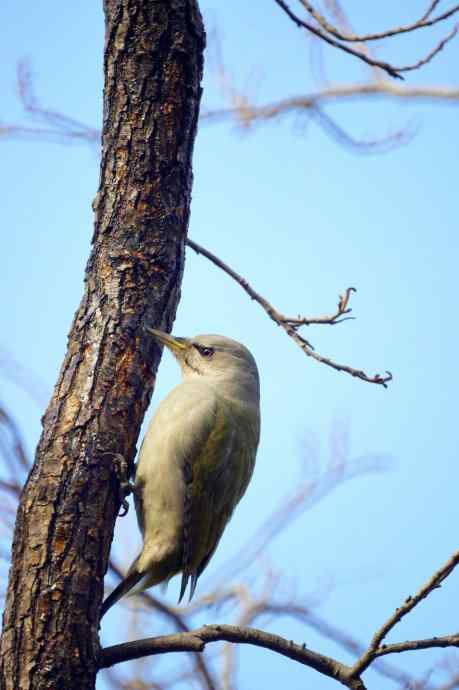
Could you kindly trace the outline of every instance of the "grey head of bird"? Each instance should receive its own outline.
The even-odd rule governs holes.
[[[254,358],[248,349],[240,343],[225,336],[208,334],[191,337],[176,337],[156,329],[146,327],[146,331],[150,334],[160,343],[168,348],[179,363],[184,380],[197,377],[205,382],[225,389],[228,394],[238,395],[244,392],[251,397],[259,398],[259,378],[257,366]]]

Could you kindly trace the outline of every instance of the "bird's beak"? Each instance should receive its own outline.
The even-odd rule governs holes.
[[[182,352],[187,349],[187,342],[185,338],[174,337],[169,334],[153,328],[145,326],[145,330],[151,335],[160,343],[168,348],[174,355],[178,355]]]

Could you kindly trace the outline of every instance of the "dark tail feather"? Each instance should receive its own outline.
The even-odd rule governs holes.
[[[190,575],[187,572],[183,571],[182,574],[181,583],[181,587],[178,602],[180,604],[186,590],[186,589]]]
[[[191,600],[194,595],[197,583],[199,577],[199,573],[195,571],[192,575],[191,578],[189,601],[191,601]]]
[[[100,617],[101,619],[111,607],[114,604],[123,596],[129,592],[142,578],[145,575],[134,570],[133,572],[129,573],[111,593],[105,600],[102,605]]]
[[[195,572],[191,573],[183,572],[182,571],[181,587],[178,601],[179,605],[185,593],[189,579],[190,581],[190,588],[189,601],[191,601],[195,591],[197,583],[198,578],[201,573]]]

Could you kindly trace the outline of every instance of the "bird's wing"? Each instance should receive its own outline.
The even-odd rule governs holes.
[[[150,424],[142,446],[136,471],[136,509],[140,528],[144,533],[144,547],[148,539],[150,529],[156,540],[159,525],[164,524],[166,509],[169,514],[169,521],[180,514],[177,537],[177,569],[183,572],[181,597],[190,578],[193,585],[209,561],[229,519],[251,476],[258,437],[258,416],[253,431],[246,428],[247,414],[219,395],[204,382],[195,381],[181,383],[160,404]],[[171,539],[175,539],[175,533],[171,533]]]
[[[185,465],[184,477],[187,484],[184,517],[184,529],[183,572],[180,599],[183,595],[189,578],[191,578],[190,598],[192,597],[198,578],[209,562],[236,505],[245,490],[251,475],[254,463],[256,446],[244,432],[245,422],[230,403],[223,399],[216,399],[213,427]]]
[[[181,383],[159,405],[149,425],[141,446],[135,476],[135,504],[139,526],[145,539],[151,531],[157,532],[158,522],[165,518],[163,507],[167,506],[168,513],[181,514],[183,506],[184,484],[188,464],[198,453],[213,429],[217,406],[216,397],[208,386],[196,383]]]

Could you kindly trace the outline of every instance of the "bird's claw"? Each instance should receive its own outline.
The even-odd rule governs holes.
[[[116,474],[119,482],[119,499],[121,503],[121,510],[119,513],[119,517],[123,517],[129,512],[129,505],[127,498],[131,493],[135,493],[135,486],[128,480],[128,465],[123,455],[117,453],[112,456]]]

